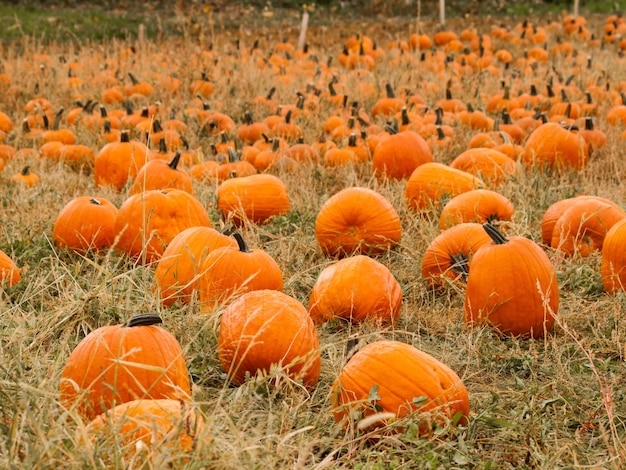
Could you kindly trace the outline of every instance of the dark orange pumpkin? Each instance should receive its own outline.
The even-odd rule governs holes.
[[[393,131],[377,145],[372,158],[372,167],[379,177],[383,176],[392,179],[401,179],[408,178],[417,167],[425,163],[432,162],[433,158],[430,148],[422,136],[410,130],[396,133],[393,129],[387,128],[388,132]]]
[[[7,254],[0,250],[0,288],[9,287],[13,286],[21,280],[21,275],[19,269],[13,261]]]
[[[606,291],[610,293],[614,293],[626,290],[626,243],[624,242],[626,235],[626,220],[623,219],[614,224],[606,234],[602,249],[601,274],[603,285]]]

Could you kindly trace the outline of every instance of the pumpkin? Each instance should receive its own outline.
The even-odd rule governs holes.
[[[416,168],[422,164],[433,161],[431,150],[427,143],[422,136],[415,132],[409,130],[396,133],[392,128],[388,127],[388,132],[391,131],[389,136],[383,139],[376,147],[373,153],[372,162],[372,166],[375,173],[382,177],[383,176],[392,179],[401,179],[408,178]]]
[[[152,153],[145,144],[137,141],[130,141],[130,139],[128,131],[122,131],[119,142],[107,143],[98,153],[95,158],[94,169],[95,186],[110,186],[120,191],[126,184],[129,179],[133,180],[139,169],[146,163]]]
[[[559,305],[559,290],[555,271],[546,254],[531,240],[517,235],[506,239],[492,224],[484,224],[484,228],[493,241],[480,247],[470,260],[464,308],[464,320],[470,327],[488,323],[504,336],[519,336],[537,338],[552,330]]]
[[[200,265],[200,277],[198,281],[198,286],[200,301],[206,307],[211,308],[217,303],[241,293],[257,290],[270,289],[283,291],[283,278],[280,268],[274,259],[264,251],[259,249],[250,250],[240,233],[234,233],[233,236],[237,243],[238,247],[228,246],[212,250]]]
[[[133,317],[126,324],[103,326],[89,333],[76,347],[70,355],[61,373],[60,390],[60,402],[65,408],[77,410],[81,415],[89,420],[119,404],[145,398],[158,399],[165,398],[189,400],[191,392],[189,377],[181,347],[176,338],[164,329],[155,325],[162,323],[161,318],[153,313]]]
[[[517,166],[515,161],[503,153],[494,149],[488,148],[471,148],[459,154],[450,164],[449,167],[469,173],[481,179],[486,183],[498,185],[517,173]]]
[[[15,174],[11,177],[10,181],[17,184],[20,184],[28,188],[33,187],[39,184],[40,180],[39,176],[36,174],[31,172],[29,164],[19,172]]]
[[[192,452],[195,446],[197,437],[202,433],[204,426],[204,420],[201,414],[195,412],[194,408],[183,402],[177,400],[165,399],[144,399],[134,400],[118,405],[93,419],[86,428],[86,433],[92,445],[96,445],[101,448],[107,445],[118,445],[122,448],[124,456],[129,459],[133,458],[136,453],[148,450],[151,454],[165,451],[170,453],[181,452],[188,454]]]
[[[482,246],[491,240],[480,224],[476,223],[461,223],[445,230],[432,240],[424,252],[421,267],[421,275],[430,287],[438,288],[443,287],[449,282],[459,279],[466,280],[469,272],[469,261],[475,252]]]
[[[456,196],[464,192],[484,187],[484,183],[478,178],[469,173],[455,169],[440,163],[433,162],[426,163],[416,168],[408,180],[405,190],[405,196],[408,207],[418,212],[439,207],[443,198]]]
[[[558,220],[568,208],[582,200],[595,199],[604,203],[610,204],[617,206],[614,202],[607,199],[596,196],[583,195],[579,196],[560,200],[550,205],[544,214],[541,224],[542,234],[542,243],[548,246],[551,246],[553,236],[554,228]]]
[[[223,234],[212,228],[203,226],[186,228],[173,238],[163,253],[157,264],[154,276],[159,289],[159,295],[164,305],[170,306],[177,300],[186,303],[190,301],[200,276],[200,266],[209,253],[218,248],[229,246],[237,246],[235,239]]]
[[[596,250],[602,250],[604,238],[606,234],[614,224],[626,217],[626,213],[619,207],[612,203],[607,203],[595,198],[587,198],[576,201],[567,208],[557,220],[552,231],[551,247],[571,256],[577,254],[584,257]]]
[[[217,207],[220,211],[224,220],[231,220],[236,226],[241,226],[248,222],[262,224],[272,217],[284,214],[290,210],[291,206],[285,185],[277,176],[266,174],[256,174],[248,176],[228,179],[220,184],[217,190]]]
[[[477,189],[465,192],[456,196],[446,203],[441,212],[440,217],[440,229],[444,230],[458,224],[463,222],[492,223],[496,221],[511,221],[514,211],[512,203],[504,196],[494,191],[483,189]]]
[[[355,353],[344,367],[333,384],[331,392],[331,401],[335,422],[349,425],[353,416],[357,414],[364,420],[356,425],[367,430],[375,425],[414,415],[419,421],[419,435],[430,435],[435,426],[448,420],[454,423],[466,424],[470,409],[468,392],[459,376],[450,368],[432,356],[410,345],[398,341],[380,340],[367,345]]]
[[[145,163],[139,170],[129,191],[130,194],[136,194],[148,190],[152,190],[168,188],[176,188],[191,194],[193,193],[193,189],[191,177],[184,169],[178,168],[181,156],[181,152],[177,152],[169,163],[160,159],[151,160]]]
[[[211,222],[207,212],[200,202],[188,193],[179,189],[168,188],[160,190],[151,190],[130,196],[121,206],[116,217],[114,228],[117,239],[116,248],[134,258],[139,259],[145,256],[145,262],[149,263],[158,260],[167,246],[176,235],[186,228],[197,226],[211,227]]]
[[[402,291],[398,282],[386,266],[375,260],[363,255],[357,255],[336,262],[326,267],[320,274],[314,286],[309,299],[309,312],[313,320],[317,324],[325,322],[334,318],[338,318],[356,323],[366,320],[371,320],[385,322],[393,322],[399,317],[402,300]]]
[[[0,249],[0,288],[10,287],[21,281],[21,275],[19,269],[10,257],[4,252]]]
[[[604,243],[602,248],[601,271],[602,282],[605,290],[610,293],[626,290],[626,253],[625,244],[623,240],[626,235],[626,220],[622,219],[613,225],[604,238]]]
[[[526,167],[535,166],[542,168],[570,168],[581,170],[586,166],[589,154],[589,146],[574,127],[566,128],[556,122],[548,122],[536,128],[530,135],[525,144],[521,159]]]
[[[319,379],[321,360],[318,335],[313,322],[304,306],[292,297],[275,290],[260,290],[247,293],[228,306],[221,317],[218,340],[218,356],[223,368],[232,382],[237,385],[243,384],[248,376],[255,376],[258,372],[269,373],[273,367],[281,367],[290,378],[301,381],[308,388],[314,387]]]
[[[88,196],[82,196],[74,199],[64,206],[57,216],[53,229],[53,238],[57,247],[64,249],[69,249],[78,253],[84,253],[91,249],[97,251],[109,248],[113,245],[115,238],[114,226],[118,211],[115,205],[107,199]]]
[[[379,254],[393,248],[401,241],[401,225],[399,217],[395,209],[382,195],[371,189],[358,187],[353,187],[341,190],[326,201],[322,206],[316,218],[315,227],[316,238],[323,252],[331,256],[343,256],[354,253],[373,254]]]

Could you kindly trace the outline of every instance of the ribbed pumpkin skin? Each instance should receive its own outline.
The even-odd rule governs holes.
[[[418,212],[439,207],[441,198],[445,196],[453,197],[470,190],[484,187],[484,183],[479,179],[468,173],[450,167],[440,163],[433,162],[420,165],[411,175],[407,183],[405,190],[405,196],[408,206],[412,209]]]
[[[344,367],[332,386],[331,399],[335,421],[339,423],[348,418],[351,410],[358,409],[366,416],[375,413],[374,408],[366,405],[371,388],[378,385],[377,395],[381,398],[375,402],[383,412],[393,413],[399,418],[416,412],[426,418],[427,423],[420,425],[420,434],[429,434],[429,421],[441,422],[442,418],[453,418],[457,413],[461,413],[460,423],[465,424],[470,409],[468,392],[458,375],[447,366],[428,354],[402,342],[383,340],[366,345],[353,356]],[[413,398],[427,397],[426,401],[418,405],[413,402]]]
[[[552,330],[559,305],[559,290],[555,272],[546,254],[532,241],[523,237],[513,236],[504,244],[488,243],[481,247],[470,260],[464,310],[466,323],[471,325],[487,323],[504,335],[538,338]]]
[[[203,418],[190,407],[178,400],[168,399],[145,399],[135,400],[119,405],[93,419],[86,428],[87,435],[93,444],[103,440],[107,442],[119,442],[121,446],[126,448],[129,457],[138,451],[136,444],[141,440],[150,451],[191,452],[197,435],[201,432],[204,424]]]
[[[119,191],[123,189],[129,179],[133,179],[139,170],[146,162],[151,154],[151,152],[144,143],[136,141],[129,142],[115,142],[106,144],[95,157],[94,170],[95,186],[111,186]]]
[[[21,280],[21,276],[20,272],[18,268],[10,257],[0,249],[0,287],[4,287],[5,285],[9,287],[13,286]]]
[[[180,345],[174,336],[162,328],[155,326],[138,326],[128,327],[119,325],[101,327],[87,335],[77,346],[68,359],[62,372],[60,384],[60,401],[67,408],[77,405],[78,412],[90,420],[118,404],[142,398],[158,399],[162,398],[183,399],[190,399],[190,381],[185,361]]]
[[[594,199],[609,204],[617,206],[614,202],[597,196],[583,195],[558,201],[549,206],[544,215],[541,222],[542,236],[542,243],[548,246],[551,246],[552,239],[554,228],[558,220],[568,208],[578,202],[585,200]]]
[[[160,159],[155,159],[147,162],[140,168],[129,191],[130,194],[137,194],[143,191],[170,188],[174,188],[182,190],[193,195],[193,186],[190,175],[184,170],[179,168],[172,168],[168,162]]]
[[[493,149],[485,148],[473,148],[465,151],[459,155],[450,163],[450,167],[456,169],[469,173],[481,179],[487,183],[494,184],[500,184],[517,172],[517,166],[515,161],[503,153]]]
[[[444,230],[460,223],[474,222],[481,223],[496,221],[510,221],[514,213],[514,209],[512,203],[504,196],[494,191],[483,189],[477,189],[466,192],[454,197],[444,206],[440,215],[440,229]]]
[[[279,178],[268,174],[260,174],[228,179],[221,183],[217,190],[218,201],[217,206],[225,220],[231,219],[238,226],[243,226],[247,221],[259,224],[263,223],[273,216],[284,214],[290,210],[291,206],[285,185]]]
[[[218,248],[229,246],[236,247],[238,243],[232,238],[227,236],[212,228],[200,226],[201,227],[191,227],[177,234],[167,247],[157,265],[155,272],[155,279],[160,290],[160,296],[164,305],[171,306],[177,299],[185,303],[189,302],[196,287],[200,272],[200,266],[209,253]]]
[[[433,161],[432,153],[426,141],[418,134],[412,131],[404,131],[399,133],[390,135],[382,140],[376,147],[373,154],[372,161],[373,170],[380,176],[384,176],[391,179],[401,179],[408,178],[417,167],[425,163]]]
[[[199,201],[189,194],[179,189],[168,188],[161,190],[152,190],[130,196],[120,207],[115,224],[115,231],[118,238],[116,248],[134,258],[141,258],[145,248],[146,262],[152,262],[158,260],[162,255],[166,247],[175,236],[189,227],[200,226],[211,227],[211,222],[206,210]],[[146,248],[142,246],[145,236]]]
[[[309,301],[309,312],[316,325],[337,317],[354,322],[360,322],[368,319],[386,322],[392,322],[399,316],[402,300],[402,291],[399,284],[387,267],[375,260],[363,255],[359,255],[343,259],[326,267],[320,274],[311,293]]]
[[[601,274],[603,285],[606,291],[610,293],[626,290],[626,218],[613,225],[606,235],[602,249]]]
[[[559,123],[548,122],[535,129],[527,139],[521,159],[525,166],[535,166],[541,168],[572,168],[578,170],[583,169],[587,163],[589,152],[588,146],[583,137],[577,132],[572,132],[563,128]]]
[[[422,278],[426,280],[431,287],[442,287],[446,285],[446,280],[454,281],[462,277],[460,269],[456,268],[456,262],[451,258],[460,256],[468,261],[480,247],[490,242],[490,238],[484,230],[481,224],[475,223],[461,223],[444,231],[433,240],[426,249],[422,260],[421,271]]]
[[[381,195],[375,191],[367,188],[351,187],[340,191],[327,200],[322,206],[317,216],[315,226],[316,238],[323,252],[328,255],[335,256],[343,256],[354,253],[373,254],[378,254],[394,247],[401,240],[401,225],[399,217],[393,206]]]
[[[238,385],[244,383],[247,371],[252,377],[259,371],[269,371],[272,365],[281,364],[291,378],[303,381],[304,385],[310,388],[315,386],[319,378],[321,359],[317,332],[312,320],[303,305],[296,300],[280,292],[272,290],[261,290],[247,293],[227,307],[221,318],[218,341],[218,356],[223,368],[228,374],[232,382]]]
[[[200,301],[205,308],[211,308],[217,303],[227,299],[233,295],[251,291],[266,290],[282,291],[284,286],[283,276],[280,268],[274,259],[262,249],[242,250],[238,247],[229,246],[216,249],[209,253],[200,266],[200,277],[197,284]]]
[[[87,196],[81,196],[70,201],[58,214],[53,230],[53,238],[57,247],[64,249],[69,249],[79,253],[84,253],[90,249],[99,250],[111,247],[115,239],[114,226],[118,211],[115,205],[106,199]]]
[[[626,213],[613,203],[606,203],[594,198],[575,201],[561,215],[554,226],[551,242],[551,247],[571,256],[577,254],[584,257],[596,250],[602,250],[604,239],[607,233],[613,225],[626,217]]]

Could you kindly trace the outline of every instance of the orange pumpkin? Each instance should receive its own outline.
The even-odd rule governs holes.
[[[338,318],[353,322],[360,322],[366,320],[386,322],[393,322],[399,317],[402,300],[402,291],[400,285],[386,266],[373,259],[363,255],[357,255],[339,261],[328,266],[321,272],[311,293],[309,300],[309,313],[316,324],[325,322],[334,318]]]
[[[84,253],[91,249],[97,251],[109,248],[113,245],[115,238],[114,224],[118,213],[116,206],[107,199],[88,196],[81,196],[70,201],[58,214],[53,229],[53,238],[57,247],[64,249],[69,249],[78,253]]]
[[[494,191],[483,189],[475,189],[458,195],[451,199],[443,208],[440,215],[440,229],[444,230],[458,224],[466,222],[489,223],[496,221],[510,221],[514,213],[514,209],[512,203],[504,196]]]
[[[507,239],[492,225],[485,223],[484,228],[493,241],[484,245],[475,253],[470,261],[465,300],[464,311],[465,322],[471,326],[486,324],[492,326],[502,335],[519,336],[538,338],[552,330],[559,305],[559,289],[555,272],[549,259],[540,247],[526,237],[514,236]]]
[[[138,399],[153,398],[190,399],[191,392],[188,372],[180,344],[172,334],[156,325],[162,322],[158,315],[148,314],[133,317],[125,324],[100,327],[86,336],[71,353],[62,371],[60,385],[60,401],[66,409],[75,409],[83,416],[90,420],[119,404]]]
[[[583,137],[579,134],[577,130],[566,128],[557,123],[549,122],[536,128],[527,139],[521,158],[522,162],[528,167],[535,166],[542,168],[570,168],[581,170],[586,166],[589,154],[589,148]]]
[[[373,169],[379,176],[383,176],[391,179],[401,179],[408,178],[417,167],[425,163],[432,162],[433,158],[430,148],[425,140],[420,135],[412,131],[408,130],[401,132],[393,132],[379,143],[373,153],[372,162]]]
[[[615,293],[621,291],[626,290],[626,251],[624,242],[626,234],[626,218],[616,222],[606,234],[602,248],[601,275],[604,288],[608,293]]]
[[[10,287],[21,281],[21,275],[19,269],[10,257],[4,252],[0,249],[0,288]]]
[[[323,252],[331,256],[342,256],[354,253],[373,254],[379,254],[394,247],[401,239],[401,226],[399,216],[393,207],[382,195],[368,188],[352,187],[340,191],[327,200],[321,208],[316,218],[315,228],[316,238]]]
[[[415,414],[419,421],[419,434],[430,435],[434,426],[448,420],[455,424],[466,424],[470,409],[468,392],[459,376],[449,367],[430,355],[410,345],[397,341],[382,340],[367,345],[354,354],[344,367],[332,386],[331,399],[335,421],[349,425],[356,411],[364,420],[356,426],[368,431],[374,425],[385,424],[394,420]]]
[[[258,372],[269,373],[273,367],[281,367],[290,378],[303,382],[308,389],[314,387],[319,379],[321,360],[318,335],[313,322],[307,311],[301,303],[281,292],[273,290],[259,290],[247,293],[228,306],[221,317],[218,340],[218,356],[223,368],[233,383],[239,385],[245,382],[247,376],[255,376]]]
[[[151,152],[145,144],[137,141],[130,141],[129,132],[123,131],[119,142],[108,143],[99,151],[95,158],[94,170],[95,186],[111,186],[119,191],[124,187],[129,179],[132,180],[140,169],[150,157]]]

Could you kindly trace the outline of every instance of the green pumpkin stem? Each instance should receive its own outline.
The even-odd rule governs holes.
[[[161,317],[157,314],[151,313],[146,314],[142,314],[134,316],[123,325],[125,327],[146,326],[150,326],[163,323]]]
[[[494,243],[498,245],[507,243],[508,241],[493,224],[489,223],[485,223],[487,224],[483,224],[483,228],[490,237]]]
[[[231,235],[234,237],[237,242],[239,249],[240,252],[249,253],[251,252],[248,247],[243,237],[240,233],[236,232]]]

